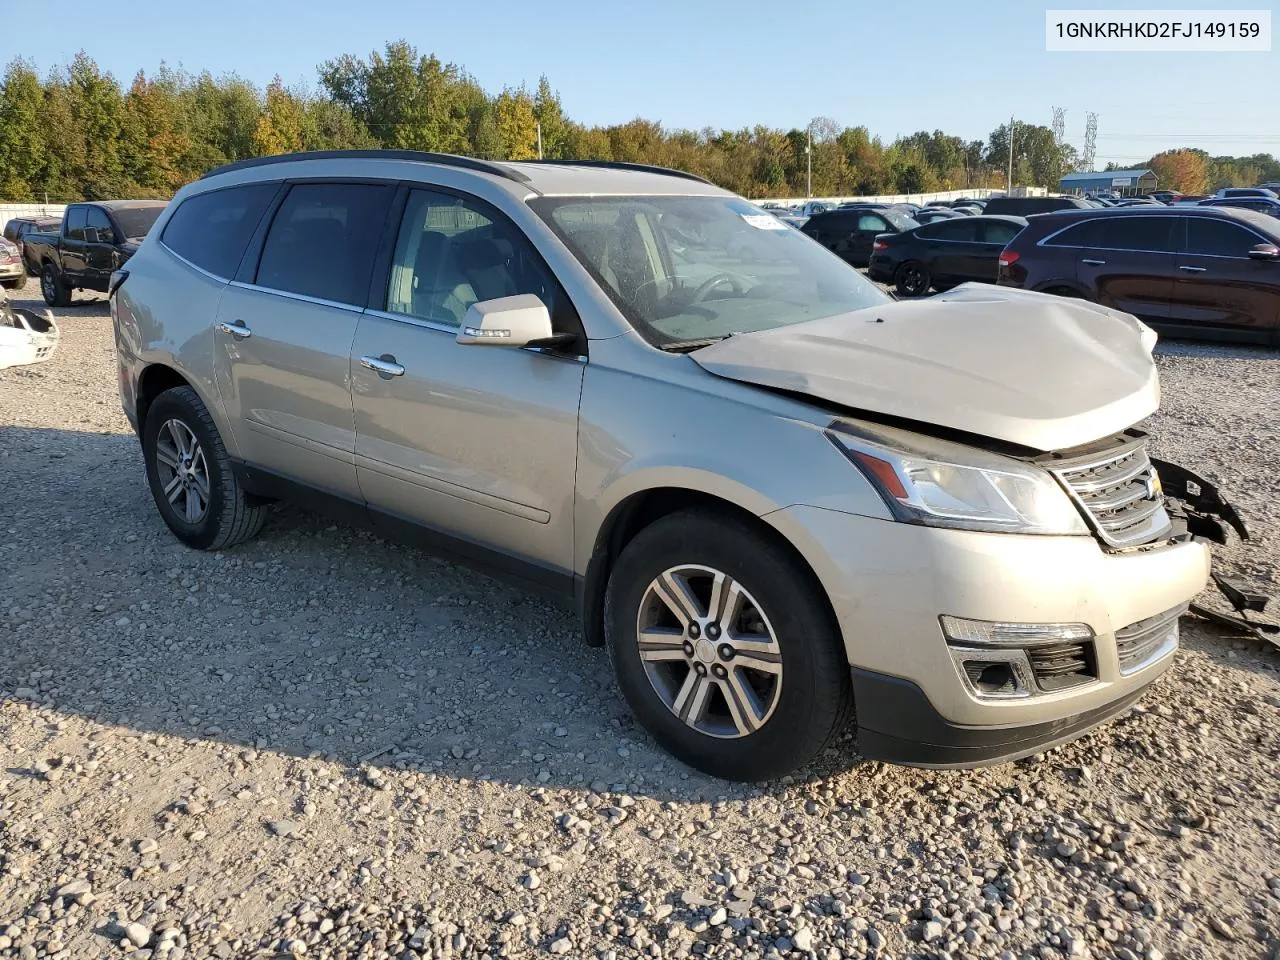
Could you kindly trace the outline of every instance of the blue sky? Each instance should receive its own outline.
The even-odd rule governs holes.
[[[92,23],[49,29],[6,29],[0,37],[0,63],[21,54],[43,70],[69,60],[81,47],[122,81],[163,61],[194,71],[235,72],[263,85],[278,73],[289,83],[316,84],[316,64],[345,52],[366,53],[399,36],[469,70],[488,90],[537,81],[546,72],[572,118],[589,123],[613,123],[644,115],[669,127],[803,126],[811,116],[831,116],[843,125],[864,124],[884,139],[936,127],[974,140],[1011,116],[1048,126],[1053,105],[1066,107],[1067,139],[1080,146],[1088,110],[1099,113],[1098,162],[1132,163],[1170,146],[1200,146],[1215,154],[1280,153],[1280,99],[1276,95],[1277,53],[1046,53],[1044,9],[1069,6],[1013,0],[866,2],[743,0],[646,0],[640,3],[563,0],[539,5],[498,0],[475,2],[224,0],[216,4],[130,0],[128,16],[103,15],[93,6]],[[1158,8],[1166,4],[1086,2],[1078,7]],[[1266,7],[1275,0],[1235,0],[1218,8]]]

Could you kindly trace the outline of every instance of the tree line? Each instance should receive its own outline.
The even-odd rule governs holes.
[[[236,160],[300,150],[390,148],[447,152],[493,159],[557,159],[595,159],[647,163],[688,170],[747,197],[805,196],[811,174],[815,196],[888,194],[1005,186],[1010,125],[998,126],[985,140],[966,140],[939,130],[918,132],[886,143],[862,126],[846,127],[818,116],[805,129],[667,130],[660,123],[640,118],[604,127],[573,122],[545,75],[533,91],[522,86],[489,93],[464,69],[398,40],[364,58],[349,54],[319,65],[317,88],[287,87],[278,77],[264,89],[236,75],[216,77],[163,66],[151,76],[140,71],[126,87],[83,52],[42,78],[31,63],[18,58],[7,65],[0,88],[0,200],[61,202],[84,199],[166,197],[213,167]],[[1152,158],[1163,186],[1193,192],[1280,178],[1280,165],[1272,156],[1210,158],[1201,151],[1176,150]],[[1053,187],[1079,160],[1073,147],[1057,141],[1048,127],[1018,123],[1013,131],[1014,182]]]

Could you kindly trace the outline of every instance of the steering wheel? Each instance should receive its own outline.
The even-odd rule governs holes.
[[[748,288],[744,280],[736,275],[728,273],[720,273],[711,277],[698,286],[689,301],[690,305],[702,302],[715,288],[724,284],[728,284],[731,290],[738,295],[746,293]]]

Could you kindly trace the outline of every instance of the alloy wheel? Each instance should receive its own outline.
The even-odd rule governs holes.
[[[685,724],[708,736],[730,739],[753,734],[769,720],[779,701],[783,676],[782,654],[773,628],[758,602],[742,585],[720,570],[700,565],[685,565],[667,569],[650,583],[641,600],[637,621],[637,640],[640,658],[652,687],[669,710]]]
[[[157,437],[155,448],[156,466],[164,495],[180,519],[190,524],[198,524],[208,510],[210,495],[208,466],[201,445],[192,430],[181,420],[169,419],[162,426]]]

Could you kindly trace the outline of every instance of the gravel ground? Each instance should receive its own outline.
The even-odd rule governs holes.
[[[582,646],[569,612],[441,561],[289,508],[280,509],[258,540],[224,554],[191,553],[171,538],[148,497],[138,447],[119,409],[106,302],[81,296],[61,314],[62,348],[51,363],[0,372],[0,637],[0,957],[527,957],[960,957],[1273,958],[1280,938],[1280,653],[1189,619],[1175,669],[1130,715],[1046,756],[983,771],[927,773],[862,761],[845,740],[802,777],[759,789],[710,780],[667,758],[632,721],[613,686],[604,653]],[[1280,354],[1259,350],[1170,343],[1159,348],[1166,404],[1149,425],[1163,452],[1223,481],[1255,529],[1256,545],[1222,551],[1224,566],[1276,584],[1280,537],[1276,484]],[[14,299],[39,299],[34,282]]]

